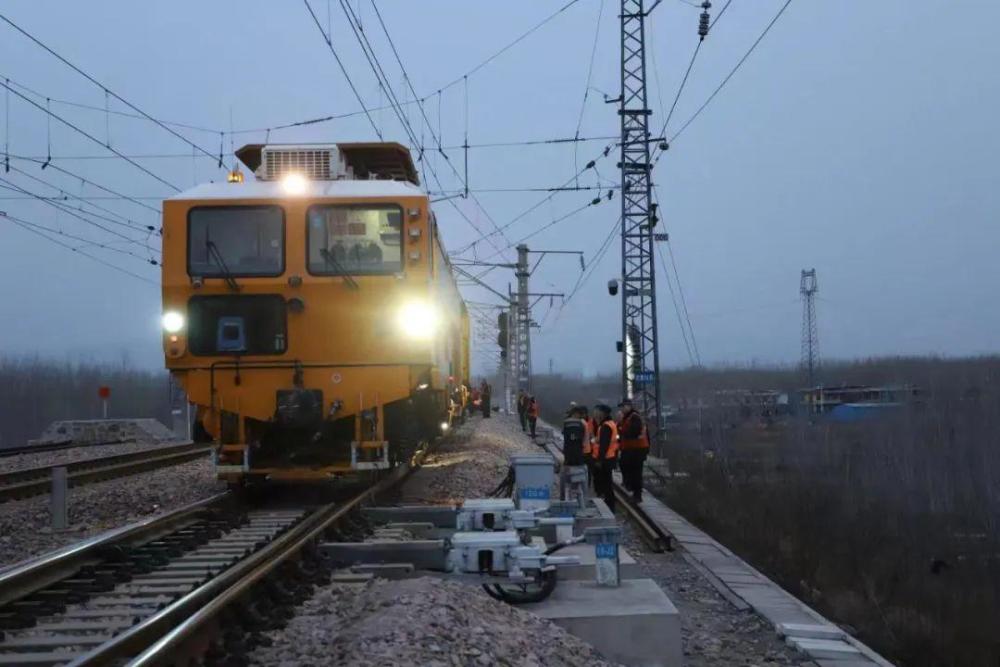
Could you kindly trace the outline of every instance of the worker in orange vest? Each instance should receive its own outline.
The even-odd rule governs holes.
[[[619,406],[622,410],[618,430],[620,438],[620,461],[623,484],[627,490],[631,492],[633,501],[639,504],[642,500],[643,466],[649,452],[650,446],[647,428],[642,416],[636,411],[630,399],[625,399]]]
[[[595,441],[591,448],[593,458],[595,493],[602,496],[610,509],[614,512],[615,504],[612,474],[617,461],[619,446],[617,425],[611,416],[612,409],[606,405],[598,405],[596,408],[599,424]]]
[[[536,430],[537,422],[540,412],[540,408],[537,400],[533,394],[528,397],[527,417],[531,438],[534,440],[536,436]]]

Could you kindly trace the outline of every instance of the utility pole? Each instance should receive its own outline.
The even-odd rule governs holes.
[[[517,267],[514,272],[517,280],[517,289],[515,319],[515,327],[517,334],[515,345],[515,354],[516,362],[515,371],[516,385],[518,389],[530,392],[531,388],[531,357],[530,334],[530,309],[528,305],[528,279],[530,275],[528,267],[528,247],[524,244],[519,244],[517,248]]]
[[[528,280],[545,255],[562,254],[571,254],[580,256],[581,270],[584,268],[582,251],[565,250],[530,250],[526,244],[517,245],[518,258],[515,272],[518,290],[511,300],[515,307],[515,325],[513,329],[516,333],[516,340],[513,344],[515,363],[514,368],[517,388],[531,393],[532,384],[532,372],[530,330],[535,324],[531,318],[531,305],[528,298],[533,297],[537,300],[546,297],[564,297],[563,293],[530,293]],[[538,260],[533,267],[528,268],[528,253],[538,255]]]
[[[648,121],[651,112],[647,105],[644,0],[621,0],[621,95],[618,100],[621,132],[622,240],[622,388],[624,397],[633,399],[635,409],[643,416],[652,439],[658,439],[660,431],[660,393],[654,259],[653,248],[656,212],[651,200],[651,174]]]
[[[816,387],[819,364],[819,349],[818,330],[816,316],[815,296],[818,291],[818,282],[815,268],[807,270],[802,269],[800,280],[800,294],[802,298],[803,310],[801,340],[801,367],[807,378],[809,389]]]

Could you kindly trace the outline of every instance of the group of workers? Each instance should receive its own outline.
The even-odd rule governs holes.
[[[492,409],[492,387],[484,378],[477,389],[472,389],[468,381],[461,382],[454,388],[450,400],[450,410],[453,416],[458,417],[462,420],[476,410],[479,410],[484,418],[490,418]]]
[[[620,403],[617,419],[612,416],[612,408],[605,404],[598,404],[591,413],[585,406],[571,405],[563,424],[563,446],[564,466],[586,466],[595,493],[603,498],[611,510],[615,509],[612,473],[616,466],[620,467],[624,487],[631,493],[633,501],[639,504],[642,500],[643,466],[650,449],[648,432],[642,416],[635,410],[631,400],[626,399]]]
[[[630,399],[625,399],[618,406],[619,410],[617,416],[609,405],[598,403],[591,412],[586,406],[571,404],[563,424],[563,453],[565,466],[586,466],[589,479],[595,493],[603,498],[611,510],[615,508],[612,473],[616,467],[620,468],[624,487],[630,492],[634,501],[638,503],[642,501],[643,481],[643,468],[650,449],[649,435],[644,419],[635,409]],[[528,432],[535,439],[540,407],[536,397],[522,390],[518,392],[516,405],[522,431]]]
[[[536,436],[537,424],[540,408],[536,397],[521,390],[518,392],[517,401],[517,409],[521,426],[523,432],[529,432],[533,440]]]

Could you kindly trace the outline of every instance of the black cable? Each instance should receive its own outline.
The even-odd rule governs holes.
[[[467,195],[469,191],[468,184],[468,175],[462,176],[443,149],[440,136],[436,134],[422,102],[418,101],[418,107],[425,124],[438,147],[438,151],[454,174],[462,184]],[[399,53],[374,0],[371,0],[377,19],[388,42],[404,78],[405,83],[414,99],[420,100],[418,96]],[[500,233],[502,240],[508,241],[494,219],[476,197],[470,197],[486,217],[496,232]],[[468,100],[466,96],[466,136],[462,147],[468,150],[468,134],[467,130],[468,110]],[[430,171],[440,186],[440,181],[434,169],[422,161]],[[414,146],[420,146],[420,156],[423,157],[423,148],[420,141],[415,141]],[[397,106],[401,110],[398,99],[395,97]],[[457,204],[452,202],[452,206],[458,210]],[[387,86],[389,84],[388,77],[385,77]],[[374,57],[374,49],[371,53]]]
[[[501,231],[507,229],[555,197],[561,191],[572,183],[584,172],[589,169],[595,168],[598,161],[608,156],[614,144],[608,144],[600,154],[560,185],[550,191],[550,194],[529,207],[518,214],[508,222],[500,226]],[[472,242],[451,254],[456,255],[463,254],[474,247],[487,237],[483,237]]]
[[[593,68],[598,44],[603,13],[605,2],[601,0],[599,10],[590,57],[584,93],[581,105],[574,137],[578,139],[591,87]],[[574,144],[574,167],[578,169],[578,144]]]
[[[139,198],[128,196],[83,177],[73,172],[55,164],[51,164],[50,168],[108,193],[116,196],[116,198],[125,200],[158,214],[162,213],[161,209],[149,205],[139,200]],[[42,163],[41,158],[5,154],[6,157],[37,163]],[[162,197],[149,197],[146,199],[162,199]],[[77,198],[84,199],[82,196]]]
[[[454,80],[439,88],[439,92],[446,90],[460,83],[466,78],[474,74],[487,65],[545,25],[562,13],[578,2],[580,0],[571,0],[564,5],[493,54]]]
[[[50,47],[0,13],[1,19],[66,65],[95,85],[148,120],[156,124],[179,139],[196,149],[209,155],[209,152],[180,133],[151,116],[98,81],[93,77],[55,51]],[[114,150],[108,146],[108,150]]]
[[[621,217],[605,238],[598,250],[588,264],[588,269],[578,277],[577,282],[571,290],[569,294],[564,300],[557,315],[557,320],[562,311],[569,303],[580,289],[585,285],[591,275],[595,272],[597,267],[610,247],[612,241],[619,230],[621,225]]]
[[[158,263],[153,260],[145,258],[130,251],[119,248],[91,239],[86,238],[31,222],[6,213],[0,213],[0,217],[7,218],[13,221],[42,231],[85,243],[87,245],[122,254],[139,260],[147,264],[157,265]]]
[[[52,118],[54,118],[109,151],[117,155],[133,166],[165,185],[176,191],[180,191],[179,187],[162,178],[138,163],[111,147],[106,145],[95,137],[77,126],[58,115],[35,102],[21,93],[12,89],[7,83],[0,83],[8,90],[22,99],[45,113]],[[0,18],[4,18],[1,14]]]
[[[674,308],[675,314],[690,363],[694,366],[695,362],[690,343],[689,338],[675,293],[669,271],[660,246],[657,246],[657,250],[663,270],[665,278]]]
[[[703,104],[682,126],[670,139],[668,143],[673,143],[694,121],[719,93],[732,77],[740,68],[783,14],[793,0],[787,0],[782,6],[774,17],[744,55]]]
[[[49,236],[43,232],[36,230],[13,219],[6,215],[0,215],[0,219],[6,219],[25,230],[42,237],[47,240],[90,259],[98,263],[157,287],[159,287],[159,283],[155,281],[135,273],[111,263]]]
[[[331,39],[324,30],[310,4],[308,0],[303,0],[305,5],[322,36],[331,53],[335,59],[341,71],[348,83],[355,97],[361,106],[364,114],[365,114],[380,140],[384,140],[382,134],[372,118],[344,65],[332,44]]]
[[[84,103],[54,97],[50,98],[52,103],[101,112],[102,113],[140,120],[151,120],[146,117],[138,114],[104,108]],[[217,134],[220,130],[195,125],[153,118],[152,121],[176,127],[209,133]],[[9,83],[30,93],[41,99],[46,99],[47,96],[22,83],[8,79]],[[109,95],[110,91],[104,91]]]
[[[686,319],[691,338],[692,346],[694,350],[696,359],[700,367],[701,359],[699,350],[691,322],[686,300],[670,243],[668,240],[667,245],[669,254],[674,273],[674,277],[677,284],[679,294],[685,318]]]
[[[107,208],[87,201],[75,195],[70,194],[65,190],[47,181],[15,167],[11,167],[12,170],[40,184],[58,191],[64,200],[73,199],[110,215],[114,216],[120,220],[114,220],[105,216],[87,211],[87,214],[103,219],[113,224],[116,224],[134,230],[149,233],[157,231],[157,228],[151,225],[143,225]]]
[[[90,215],[94,217],[101,217],[94,214],[85,212],[80,209],[75,210],[69,207],[28,190],[4,178],[0,177],[0,186],[32,197],[54,208],[80,220],[85,223],[93,226],[121,239],[142,247],[152,253],[154,250],[148,246],[145,242],[125,235],[121,233],[106,227],[100,223],[83,216]]]

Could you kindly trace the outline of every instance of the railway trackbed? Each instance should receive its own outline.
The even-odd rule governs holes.
[[[311,549],[320,540],[342,536],[355,537],[365,528],[356,510],[368,499],[400,483],[422,461],[426,450],[421,448],[409,464],[395,468],[378,483],[345,500],[312,505],[249,505],[233,494],[223,494],[0,572],[0,667],[19,665],[43,666],[65,664],[81,666],[117,664],[166,665],[223,657],[236,664],[253,646],[253,632],[277,626],[286,619],[291,605],[304,599],[314,585],[328,576]]]
[[[77,461],[62,464],[67,470],[67,484],[71,487],[78,486],[187,462],[207,455],[212,449],[205,444],[189,442],[146,450]],[[51,487],[52,465],[0,473],[0,502],[24,498],[47,493]]]

